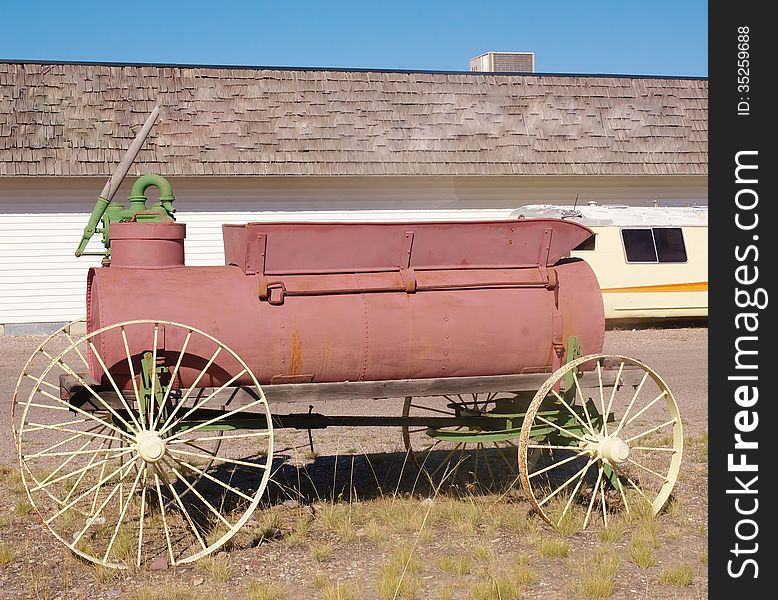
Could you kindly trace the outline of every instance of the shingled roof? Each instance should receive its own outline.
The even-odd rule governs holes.
[[[134,173],[151,171],[172,175],[707,175],[707,79],[569,75],[350,71],[302,69],[78,64],[0,63],[0,176],[105,176],[121,158],[132,137],[157,102],[162,106],[160,117],[138,158]]]

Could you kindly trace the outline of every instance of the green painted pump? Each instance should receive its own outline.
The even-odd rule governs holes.
[[[102,196],[99,197],[88,222],[76,251],[76,256],[89,255],[99,255],[107,257],[110,255],[110,246],[109,227],[111,223],[134,221],[175,221],[173,203],[175,199],[171,185],[168,180],[157,174],[148,174],[140,177],[134,183],[129,200],[129,207],[119,202],[112,201]],[[102,233],[102,241],[105,249],[101,252],[86,252],[85,248],[90,240],[96,233]],[[159,198],[152,206],[147,207],[146,190],[150,187],[156,187],[159,191]]]
[[[111,223],[134,221],[174,221],[174,197],[171,184],[162,176],[154,174],[144,175],[138,178],[132,188],[128,207],[119,202],[114,202],[113,198],[128,172],[145,140],[148,136],[160,112],[160,108],[156,106],[149,116],[101,192],[87,224],[75,254],[76,256],[89,255],[103,256],[105,261],[110,255],[110,241],[109,232]],[[97,233],[101,233],[104,250],[100,252],[85,252],[90,239]],[[160,191],[159,199],[152,206],[147,207],[146,190],[150,187],[155,187]]]

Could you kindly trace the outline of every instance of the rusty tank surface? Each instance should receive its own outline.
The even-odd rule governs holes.
[[[191,323],[220,339],[242,357],[261,384],[367,381],[547,372],[559,366],[566,339],[575,334],[585,355],[602,351],[605,317],[597,279],[586,262],[566,258],[571,250],[593,234],[587,227],[561,220],[541,219],[491,222],[397,223],[255,223],[223,226],[226,265],[222,267],[184,267],[183,262],[183,225],[175,223],[113,223],[111,267],[94,269],[89,273],[87,319],[89,332],[117,322],[151,318]],[[127,386],[130,372],[121,373],[126,353],[116,331],[97,337],[101,354]],[[185,337],[166,331],[159,350],[176,354],[181,349]],[[226,379],[212,378],[208,385],[222,385],[237,366],[224,357],[216,360]],[[191,385],[200,365],[181,365],[180,386]],[[91,360],[91,372],[98,381],[102,375],[102,366]],[[191,349],[195,355],[210,356],[209,348]]]

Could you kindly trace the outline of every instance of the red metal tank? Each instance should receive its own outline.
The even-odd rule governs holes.
[[[216,337],[243,358],[261,383],[357,381],[511,374],[547,371],[558,361],[557,352],[572,334],[579,337],[583,353],[601,352],[604,333],[604,313],[599,285],[590,267],[583,261],[564,258],[593,232],[574,222],[551,219],[511,221],[424,223],[256,223],[224,227],[226,267],[147,267],[123,254],[118,265],[89,271],[86,315],[90,332],[117,322],[139,319],[168,320],[192,325]],[[120,380],[126,353],[118,331],[100,335],[97,342],[109,368],[115,365]],[[171,330],[162,343],[173,364],[183,343]],[[199,385],[219,385],[240,369],[221,356],[224,380],[217,375]],[[180,385],[190,385],[198,372],[196,364],[182,365]],[[214,348],[189,346],[188,351],[207,360]],[[143,353],[142,341],[130,339],[133,354]],[[92,364],[93,376],[101,378],[100,365]]]

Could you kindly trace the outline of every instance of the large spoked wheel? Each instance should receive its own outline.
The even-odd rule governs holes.
[[[70,332],[74,327],[85,324],[85,319],[77,319],[66,324],[45,338],[30,356],[21,371],[14,390],[11,407],[12,419],[12,427],[14,439],[17,443],[18,420],[22,411],[17,409],[19,403],[27,399],[33,386],[39,384],[52,389],[58,389],[58,372],[49,371],[47,383],[41,383],[41,376],[58,353],[66,347],[73,344],[74,340]],[[88,368],[86,358],[83,354],[79,358],[83,367]]]
[[[213,552],[229,540],[252,515],[267,485],[273,456],[273,435],[269,408],[261,388],[248,366],[237,354],[215,338],[195,328],[171,322],[143,320],[111,325],[71,343],[52,359],[20,408],[18,443],[22,477],[30,500],[50,531],[78,556],[98,564],[116,568],[186,564]],[[51,387],[49,374],[61,374],[64,393]],[[238,399],[231,393],[239,379],[242,391]]]
[[[514,485],[518,479],[518,441],[521,419],[511,415],[524,415],[530,399],[515,393],[493,392],[430,397],[406,397],[403,408],[403,416],[421,420],[430,419],[430,426],[422,424],[403,425],[402,432],[404,445],[411,461],[424,472],[434,487],[442,482],[477,484],[489,490],[500,490]],[[454,419],[451,424],[434,425],[435,418]],[[469,424],[466,419],[481,419]]]
[[[537,393],[530,406],[522,429],[519,447],[519,459],[522,485],[531,503],[540,516],[552,525],[583,529],[597,519],[607,525],[609,516],[623,509],[628,513],[639,505],[657,514],[666,503],[677,479],[682,456],[683,436],[678,406],[669,388],[657,373],[636,359],[618,355],[589,355],[568,363],[554,373]],[[581,381],[581,370],[592,371],[590,386]],[[541,454],[533,466],[527,458],[531,450]],[[613,381],[631,381],[636,383],[609,386],[607,381]]]

